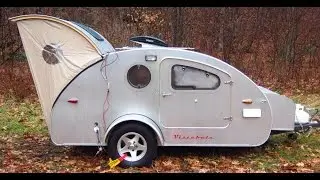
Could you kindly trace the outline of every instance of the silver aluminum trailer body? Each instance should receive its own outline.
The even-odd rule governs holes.
[[[212,146],[251,147],[261,145],[267,141],[272,131],[282,131],[289,132],[294,130],[297,119],[297,112],[296,105],[291,99],[259,86],[244,74],[230,65],[216,58],[184,48],[168,47],[149,43],[161,41],[151,37],[147,38],[139,37],[134,40],[143,46],[136,48],[124,48],[120,50],[114,49],[108,41],[92,29],[77,23],[43,15],[26,15],[12,18],[17,23],[29,64],[33,75],[52,141],[57,145],[105,146],[109,149],[110,155],[115,158],[124,154],[128,155],[123,162],[123,166],[137,166],[149,164],[155,156],[157,146]],[[42,32],[39,28],[48,28],[48,32]],[[56,32],[58,37],[52,37]],[[54,39],[60,37],[59,42]],[[52,53],[46,56],[46,52]],[[69,37],[68,41],[62,42]]]

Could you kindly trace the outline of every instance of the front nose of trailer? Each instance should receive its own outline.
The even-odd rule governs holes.
[[[295,118],[295,122],[298,123],[308,123],[310,119],[310,116],[308,112],[306,112],[304,106],[300,104],[296,104]]]
[[[318,114],[319,110],[320,109],[304,108],[306,107],[300,104],[296,104],[295,119],[295,131],[297,131],[311,128],[312,127],[320,127],[320,123],[319,119],[316,119],[316,115]]]

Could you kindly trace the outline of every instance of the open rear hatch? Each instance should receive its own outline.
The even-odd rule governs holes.
[[[18,29],[33,78],[41,104],[47,123],[50,123],[50,115],[52,106],[55,100],[61,91],[77,74],[90,65],[103,58],[107,53],[115,51],[112,45],[102,36],[91,28],[79,23],[69,21],[45,15],[32,14],[13,17],[8,19],[17,23]]]

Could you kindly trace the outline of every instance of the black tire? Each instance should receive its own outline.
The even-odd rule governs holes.
[[[136,133],[140,135],[144,138],[146,142],[147,148],[145,155],[139,160],[135,161],[128,161],[125,159],[118,165],[121,167],[134,167],[151,166],[152,164],[153,159],[156,157],[157,153],[157,147],[158,149],[156,138],[154,134],[151,129],[141,124],[129,123],[130,124],[125,124],[120,126],[120,127],[113,131],[109,139],[107,148],[108,152],[108,154],[113,160],[119,158],[120,156],[119,151],[118,153],[117,146],[118,142],[122,136],[126,134],[131,132]]]
[[[289,139],[292,140],[297,140],[298,138],[298,134],[296,133],[289,133],[288,136]]]

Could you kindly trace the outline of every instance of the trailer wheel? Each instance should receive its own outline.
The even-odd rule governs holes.
[[[113,159],[118,158],[125,154],[128,156],[120,163],[119,167],[134,167],[149,166],[152,164],[152,160],[156,157],[157,151],[157,145],[155,136],[151,130],[144,126],[140,124],[135,124],[132,123],[123,125],[118,128],[112,133],[110,138],[108,142],[108,155]]]
[[[288,136],[289,139],[292,140],[297,140],[298,136],[298,134],[296,133],[289,133]]]

